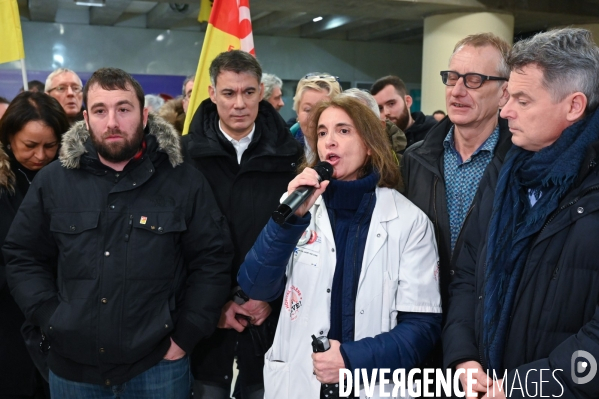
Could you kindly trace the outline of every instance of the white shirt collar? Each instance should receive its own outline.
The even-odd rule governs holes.
[[[228,135],[222,128],[221,122],[219,118],[219,128],[221,132],[225,137],[234,147],[236,151],[238,163],[239,165],[243,154],[248,147],[252,140],[255,130],[255,123],[253,124],[252,129],[248,135],[239,140],[237,140]]]

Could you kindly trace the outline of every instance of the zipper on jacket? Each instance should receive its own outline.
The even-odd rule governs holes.
[[[454,261],[458,262],[457,261],[457,259],[454,259],[455,249],[456,247],[457,249],[460,244],[460,239],[468,218],[472,212],[475,206],[473,202],[468,210],[456,239],[456,242],[454,248],[451,252],[449,261],[449,265],[450,267],[454,265]]]
[[[555,217],[563,210],[575,204],[576,203],[583,197],[587,194],[592,191],[599,190],[599,186],[594,186],[585,190],[583,193],[576,197],[568,203],[562,206],[553,213],[544,225],[540,232],[539,231],[539,235],[543,232],[549,223],[554,220]]]
[[[436,236],[437,238],[437,243],[439,246],[440,236],[437,210],[436,203],[436,190],[439,179],[439,178],[436,174],[435,177],[433,188],[433,210],[435,217],[434,223]]]
[[[480,311],[479,311],[481,319],[482,324],[484,325],[484,292],[483,294],[484,287],[481,286],[480,299],[476,298],[480,303],[479,307]],[[478,346],[479,350],[479,355],[481,367],[485,368],[484,367],[483,355],[482,351],[483,343],[484,340],[482,334],[483,336],[483,331],[480,331],[479,344]],[[485,276],[486,272],[486,270],[487,262],[485,261],[483,265],[483,277]],[[484,277],[483,279],[483,286],[484,286]]]

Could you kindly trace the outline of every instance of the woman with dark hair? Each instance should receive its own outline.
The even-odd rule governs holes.
[[[369,377],[373,369],[405,369],[406,373],[422,361],[440,336],[441,308],[438,280],[438,258],[433,228],[426,215],[395,190],[400,177],[385,131],[376,115],[360,101],[342,94],[314,107],[305,137],[318,156],[302,165],[301,172],[288,186],[289,194],[301,186],[314,186],[316,191],[281,227],[271,219],[246,257],[238,276],[239,285],[251,299],[268,300],[284,293],[284,301],[273,345],[266,354],[264,372],[265,398],[318,399],[322,385],[339,383],[339,369],[367,369]],[[329,162],[333,168],[333,180],[319,183],[314,166],[320,161]],[[323,353],[312,354],[311,335],[328,337],[331,349]],[[390,394],[390,387],[385,383],[384,390]],[[372,397],[378,397],[378,385]]]
[[[22,92],[12,101],[0,121],[0,245],[3,244],[13,219],[36,173],[56,158],[62,135],[70,128],[67,117],[59,102],[46,94],[34,92]],[[42,382],[25,346],[20,330],[25,318],[11,296],[6,282],[3,257],[0,252],[0,398],[43,398],[45,394],[40,389]]]

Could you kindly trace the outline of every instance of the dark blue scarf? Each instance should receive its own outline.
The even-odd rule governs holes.
[[[373,172],[363,178],[352,181],[346,181],[332,180],[323,195],[331,223],[335,241],[337,258],[331,292],[331,324],[328,338],[338,340],[342,343],[354,341],[355,311],[355,302],[366,242],[372,215],[376,201],[375,191],[379,178],[379,173]]]
[[[513,304],[533,238],[542,228],[549,215],[558,208],[559,202],[570,189],[578,173],[589,145],[599,139],[599,111],[565,129],[557,141],[537,152],[532,152],[513,146],[506,156],[506,160],[500,172],[495,194],[489,229],[485,275],[484,291],[485,295],[484,306],[483,340],[484,354],[490,370],[500,371],[502,367],[505,341]],[[529,200],[529,192],[533,193],[538,200],[531,209]]]

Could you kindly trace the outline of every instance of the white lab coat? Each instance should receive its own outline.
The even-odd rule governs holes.
[[[390,331],[397,323],[397,312],[419,312],[442,313],[438,279],[438,255],[432,223],[423,212],[395,190],[384,188],[376,188],[376,203],[369,228],[358,286],[355,308],[355,340]],[[265,399],[318,399],[321,385],[313,374],[312,359],[311,335],[327,335],[330,327],[330,295],[336,262],[335,243],[327,211],[321,196],[311,209],[312,218],[309,228],[310,240],[302,246],[298,245],[287,266],[287,279],[282,307],[273,345],[265,355],[264,379],[265,387]]]

